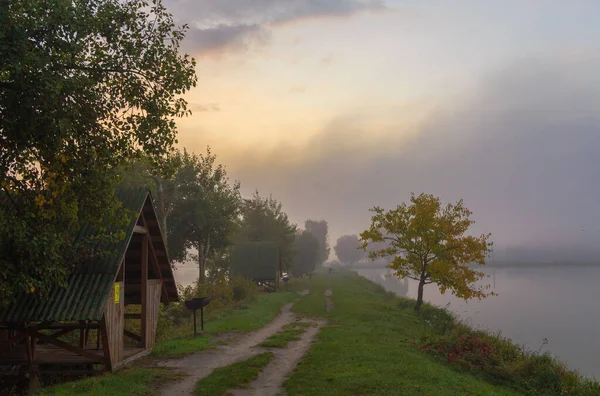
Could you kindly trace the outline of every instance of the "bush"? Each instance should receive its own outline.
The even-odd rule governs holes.
[[[223,309],[232,308],[243,306],[254,299],[261,290],[254,282],[241,277],[235,277],[228,281],[224,279],[212,282],[207,282],[200,285],[195,284],[184,287],[178,284],[178,290],[180,298],[180,302],[172,303],[168,306],[161,306],[157,328],[157,338],[160,339],[166,338],[176,330],[175,327],[184,327],[183,333],[188,334],[187,328],[191,326],[191,320],[192,312],[185,307],[184,301],[188,300],[195,297],[210,297],[211,301],[204,309],[205,315],[210,315]]]
[[[575,371],[571,370],[547,353],[531,351],[497,334],[473,329],[464,322],[458,321],[450,311],[425,304],[421,308],[420,316],[426,329],[422,337],[413,343],[418,349],[437,356],[460,368],[482,373],[494,382],[511,385],[515,388],[528,394],[563,395],[600,395],[600,384],[582,377]],[[413,309],[403,298],[397,304],[404,309]]]

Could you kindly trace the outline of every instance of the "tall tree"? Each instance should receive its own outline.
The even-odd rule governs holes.
[[[295,275],[302,275],[314,271],[317,263],[320,259],[319,255],[320,253],[320,244],[316,237],[311,233],[305,230],[297,232],[294,244],[295,256],[294,263],[290,271]]]
[[[107,0],[85,1],[53,0],[0,1],[0,203],[0,301],[8,302],[19,292],[45,292],[57,284],[65,284],[71,265],[85,247],[87,240],[73,237],[85,222],[99,228],[123,221],[113,189],[117,166],[143,155],[158,163],[175,141],[176,129],[175,118],[189,114],[181,95],[196,85],[195,62],[186,55],[180,55],[179,48],[185,28],[176,27],[172,17],[158,0]]]
[[[310,232],[316,237],[319,242],[320,248],[320,252],[319,256],[318,265],[322,265],[328,259],[330,252],[328,237],[328,225],[327,221],[323,220],[318,221],[309,219],[305,221],[305,229]]]
[[[257,190],[251,199],[245,199],[242,214],[242,222],[240,231],[235,238],[240,241],[268,241],[277,243],[279,247],[283,268],[289,268],[292,264],[294,257],[294,242],[297,229],[295,224],[291,223],[287,215],[282,208],[282,204],[271,196],[262,198]]]
[[[338,238],[338,239],[334,248],[336,255],[341,262],[347,265],[353,264],[359,261],[365,257],[365,252],[362,248],[362,245],[357,235],[345,235]]]
[[[429,194],[411,195],[410,204],[403,203],[395,209],[386,211],[379,207],[374,207],[370,228],[360,234],[364,250],[373,242],[389,241],[389,247],[369,252],[371,258],[392,256],[393,260],[389,267],[394,270],[394,275],[401,278],[409,278],[418,281],[418,295],[414,310],[418,311],[423,302],[424,285],[436,283],[442,294],[449,290],[459,298],[484,298],[495,293],[488,293],[489,285],[481,286],[475,283],[483,278],[484,274],[469,267],[473,263],[483,265],[492,248],[491,234],[485,234],[478,237],[466,235],[469,228],[474,222],[471,218],[472,213],[465,207],[462,200],[454,204],[449,204],[443,207],[439,198]]]
[[[174,175],[181,166],[181,154],[174,149],[165,160],[158,164],[154,164],[150,161],[146,159],[139,159],[129,164],[118,169],[119,179],[119,186],[126,188],[145,188],[151,190],[158,218],[165,242],[168,246],[167,230],[167,219],[174,207],[175,202],[178,196],[177,185]]]
[[[208,147],[205,155],[198,155],[189,153],[185,150],[179,154],[179,162],[181,166],[175,177],[177,193],[169,219],[170,223],[168,231],[169,244],[168,248],[170,257],[176,261],[183,262],[190,258],[190,249],[197,249],[196,259],[199,265],[199,283],[204,282],[206,274],[206,260],[211,252],[220,252],[231,244],[230,237],[237,231],[242,207],[242,199],[239,191],[240,183],[229,181],[225,167],[220,164],[216,164],[216,157]]]

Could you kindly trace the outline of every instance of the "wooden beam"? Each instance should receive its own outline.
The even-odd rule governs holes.
[[[124,335],[127,336],[132,339],[136,341],[141,342],[141,336],[134,333],[126,329],[124,329]]]
[[[168,304],[168,293],[162,274],[157,256],[157,253],[154,247],[153,241],[157,238],[159,242],[162,241],[162,236],[156,237],[152,236],[154,237],[150,237],[150,242],[149,244],[151,256],[153,260],[157,274],[160,278],[162,287],[162,293],[164,293],[164,297],[163,302]],[[141,217],[143,224],[147,226],[147,222],[143,213]],[[166,256],[166,251],[164,255]]]
[[[168,303],[168,293],[162,274],[155,249],[154,248],[153,243],[150,243],[150,249],[153,261],[154,264],[160,278],[162,286],[162,292],[164,295],[164,299],[160,299],[165,303]]]
[[[134,361],[151,353],[151,349],[144,349],[139,352],[125,359],[120,363],[119,367],[121,367],[125,366]]]
[[[141,319],[141,314],[139,313],[125,313],[124,316],[125,319]]]
[[[111,357],[111,353],[109,343],[107,324],[104,316],[103,315],[100,325],[101,338],[104,357],[104,363],[108,371],[112,371],[113,367]]]
[[[52,334],[50,336],[54,338],[57,338],[75,330],[76,329],[70,328],[66,328],[68,329],[63,329]]]
[[[146,341],[148,337],[146,333],[147,313],[147,307],[148,287],[147,283],[148,277],[148,264],[149,242],[149,238],[145,237],[142,242],[142,246],[141,253],[142,257],[141,262],[141,284],[142,288],[141,293],[141,333],[142,345],[145,349],[146,345]]]
[[[134,228],[133,233],[136,234],[144,234],[144,235],[148,234],[148,229],[145,227],[139,225],[135,225]]]
[[[62,324],[58,323],[46,326],[40,329],[51,329],[64,330],[69,329],[73,330],[80,329],[95,329],[99,328],[100,324],[96,322],[97,323],[66,323]]]
[[[129,260],[133,260],[138,259],[141,257],[141,253],[134,250],[128,250],[126,254],[126,258]],[[164,250],[160,249],[155,249],[155,253],[157,257],[163,257],[167,256],[167,254]],[[130,245],[131,248],[135,245]]]
[[[37,331],[32,332],[41,340],[43,341],[61,348],[78,355],[83,356],[97,362],[102,363],[106,362],[104,356],[92,353],[60,340],[49,336],[44,334]]]

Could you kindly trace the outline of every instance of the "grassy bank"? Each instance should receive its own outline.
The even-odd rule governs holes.
[[[151,358],[160,359],[183,355],[204,350],[215,344],[216,338],[224,333],[242,333],[259,329],[268,323],[279,314],[282,305],[292,301],[298,295],[291,290],[303,286],[300,282],[294,286],[287,287],[289,290],[276,293],[263,293],[252,297],[248,303],[241,304],[234,308],[230,307],[212,311],[206,319],[205,332],[204,336],[193,338],[192,329],[188,318],[178,326],[170,327],[170,339],[165,335],[161,338],[165,341],[157,343],[154,347]],[[180,378],[180,374],[172,370],[150,367],[144,367],[144,361],[140,361],[129,367],[120,371],[77,381],[64,383],[51,387],[42,388],[37,394],[42,395],[83,395],[98,396],[109,395],[122,396],[153,395],[158,394],[157,389],[162,383]]]
[[[235,309],[225,308],[211,313],[205,336],[194,339],[190,335],[173,331],[172,338],[158,344],[153,352],[156,359],[207,349],[219,334],[254,330],[263,326],[275,317],[284,303],[296,301],[292,310],[302,317],[326,318],[330,323],[319,332],[317,340],[284,385],[288,395],[560,395],[600,395],[600,387],[597,383],[583,379],[547,355],[530,352],[501,337],[472,329],[454,318],[449,312],[425,304],[418,316],[412,309],[414,301],[398,297],[353,272],[338,271],[333,274],[319,273],[311,279],[292,282],[284,292],[259,295],[243,306]],[[153,395],[160,383],[177,378],[177,372],[138,365],[115,373],[46,389],[42,394],[55,395]],[[247,386],[272,357],[266,353],[247,364],[236,364],[219,369],[198,384],[197,393],[206,394],[207,390],[221,394],[230,388]],[[302,324],[295,322],[265,341],[271,347],[283,347],[299,336]],[[333,310],[327,314],[325,292],[330,288]],[[294,292],[308,288],[310,293],[300,297]]]
[[[330,275],[314,276],[315,288],[331,288],[334,307],[328,318],[331,324],[321,331],[315,344],[286,383],[285,387],[289,395],[485,395],[553,394],[594,395],[600,394],[600,389],[597,384],[583,380],[547,356],[528,353],[512,343],[484,333],[474,331],[458,322],[444,310],[426,306],[419,317],[412,311],[413,301],[398,298],[377,285],[353,273],[340,272]],[[479,344],[489,356],[504,356],[505,371],[501,373],[483,371],[478,363],[479,353],[469,355]],[[312,315],[321,315],[325,297],[314,305]],[[473,337],[484,339],[484,343],[473,345]],[[458,358],[461,352],[453,347],[462,347],[463,355]],[[506,372],[519,377],[505,377]],[[438,348],[441,343],[446,349]]]

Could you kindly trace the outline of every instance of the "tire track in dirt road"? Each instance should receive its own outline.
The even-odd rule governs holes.
[[[232,343],[221,346],[213,350],[194,354],[181,358],[172,359],[157,363],[157,366],[177,369],[188,375],[185,379],[179,382],[167,384],[160,391],[163,396],[172,396],[191,395],[198,380],[209,375],[214,369],[246,360],[268,349],[256,346],[281,330],[286,325],[296,321],[296,315],[291,311],[292,303],[283,306],[280,313],[274,320],[264,327],[256,331],[241,336]],[[306,290],[298,294],[305,295],[310,292]]]
[[[283,384],[287,378],[293,371],[302,358],[306,355],[319,331],[325,323],[324,321],[310,321],[313,325],[306,330],[301,336],[299,340],[290,342],[286,348],[279,348],[278,350],[270,349],[275,355],[273,359],[259,375],[257,379],[252,383],[248,389],[232,389],[228,392],[234,396],[274,396],[282,394],[283,390]]]
[[[228,391],[234,396],[275,396],[285,394],[283,387],[284,382],[292,373],[300,361],[308,352],[317,335],[321,329],[327,322],[324,320],[306,320],[305,318],[304,322],[308,322],[313,325],[306,330],[298,341],[290,342],[286,348],[274,351],[275,357],[265,368],[259,375],[257,379],[252,383],[248,389],[232,389]],[[324,294],[326,298],[327,312],[331,312],[333,308],[333,304],[331,300],[332,291],[329,287]]]

